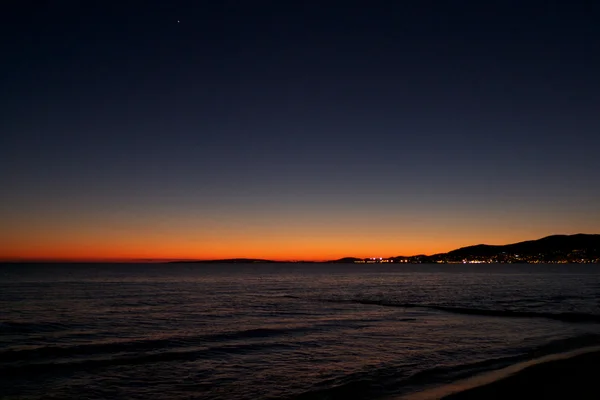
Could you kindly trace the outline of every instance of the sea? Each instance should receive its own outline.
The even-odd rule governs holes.
[[[318,263],[228,264],[4,264],[0,265],[0,399],[391,399],[404,398],[466,378],[541,357],[600,344],[600,265],[454,264],[324,264]]]

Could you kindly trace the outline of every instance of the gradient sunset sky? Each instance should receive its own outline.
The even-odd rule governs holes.
[[[318,260],[334,258],[431,254],[477,243],[502,244],[557,234],[600,232],[600,2],[587,1],[5,1],[0,6],[1,55],[0,182],[0,259],[206,259],[239,257]]]

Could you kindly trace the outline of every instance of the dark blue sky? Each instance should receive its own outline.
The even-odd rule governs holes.
[[[118,238],[96,251],[132,254],[150,243],[132,239],[150,231],[166,241],[195,237],[185,255],[236,254],[235,248],[282,246],[292,256],[295,243],[306,241],[303,251],[325,254],[324,243],[330,243],[331,256],[347,252],[339,242],[355,224],[393,224],[397,230],[369,231],[346,240],[393,254],[447,250],[458,244],[526,239],[536,235],[600,231],[600,5],[590,1],[375,1],[317,1],[119,2],[8,2],[0,7],[2,62],[0,177],[3,189],[0,210],[2,237],[11,239],[3,254],[27,256],[26,240],[34,231],[36,240],[52,249],[50,238],[64,229],[62,243],[83,236],[89,247],[108,232],[118,231]],[[176,256],[173,245],[156,254]]]

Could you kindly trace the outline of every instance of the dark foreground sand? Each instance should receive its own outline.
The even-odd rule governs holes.
[[[530,366],[512,375],[487,384],[443,397],[446,400],[499,399],[600,399],[600,352],[596,352],[581,354],[566,359],[550,361]]]

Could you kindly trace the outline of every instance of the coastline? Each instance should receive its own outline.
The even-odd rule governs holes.
[[[592,346],[568,352],[550,355],[516,364],[494,371],[489,372],[442,386],[400,397],[405,400],[431,400],[438,399],[451,400],[504,399],[512,397],[523,398],[552,398],[561,399],[565,398],[592,399],[598,398],[597,367],[600,363],[600,346]]]

